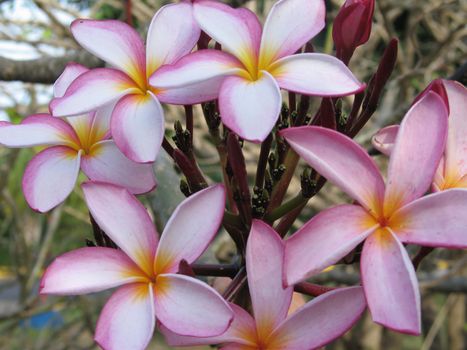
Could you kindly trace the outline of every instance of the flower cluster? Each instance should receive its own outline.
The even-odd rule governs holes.
[[[95,226],[115,245],[83,247],[57,257],[45,271],[40,288],[41,294],[78,295],[118,287],[104,306],[96,326],[95,341],[104,349],[145,349],[158,326],[170,346],[221,345],[223,350],[307,350],[322,347],[350,329],[367,307],[374,321],[393,330],[413,334],[421,333],[420,297],[415,268],[403,244],[451,248],[467,248],[467,89],[449,80],[437,80],[418,96],[400,124],[381,129],[373,138],[374,147],[390,157],[386,182],[369,153],[352,139],[370,118],[396,59],[397,42],[392,40],[368,85],[359,81],[347,66],[356,48],[369,40],[374,1],[347,0],[338,14],[333,31],[337,57],[315,52],[310,42],[325,26],[324,0],[279,0],[271,9],[263,25],[252,11],[211,0],[195,0],[166,5],[154,15],[144,43],[136,30],[122,21],[77,19],[70,26],[75,40],[84,48],[106,62],[109,67],[90,69],[71,62],[55,83],[49,114],[30,115],[17,125],[3,122],[0,126],[0,144],[10,147],[47,146],[28,163],[22,182],[25,199],[34,210],[46,212],[63,202],[76,185],[80,168],[89,180],[80,185]],[[157,186],[152,165],[163,146],[186,177],[181,186],[188,198],[178,205],[159,237],[151,217],[135,195],[150,192]],[[200,104],[220,157],[224,183],[208,185],[193,153],[193,104]],[[339,288],[314,285],[305,281],[358,250],[362,285]],[[285,237],[303,207],[328,181],[340,188],[355,201],[321,211],[290,236]],[[237,246],[238,259],[231,265],[196,265],[196,260],[204,253],[223,225]],[[163,103],[186,106],[186,130],[177,123],[174,148],[165,137]],[[262,143],[252,197],[240,141]],[[313,169],[302,172],[302,190],[295,199],[282,203],[300,156]],[[222,295],[196,275],[228,276],[233,279]],[[315,297],[294,311],[291,307],[294,289]],[[355,95],[349,117],[342,119],[341,96]],[[322,100],[315,117],[308,116],[311,95]],[[289,92],[288,107],[284,107],[281,89]]]

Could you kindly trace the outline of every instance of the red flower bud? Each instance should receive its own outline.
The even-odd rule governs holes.
[[[337,56],[347,63],[354,52],[355,48],[367,42],[371,33],[372,21],[374,10],[375,0],[347,0],[342,7],[335,19],[333,29],[333,38],[337,51]]]

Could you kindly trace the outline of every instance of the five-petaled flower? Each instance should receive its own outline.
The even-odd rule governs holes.
[[[53,116],[65,116],[74,115],[93,110],[101,106],[118,101],[112,113],[111,126],[112,135],[117,145],[127,157],[137,162],[151,162],[155,160],[164,136],[164,114],[159,101],[169,103],[188,104],[216,98],[217,91],[210,85],[198,85],[185,89],[153,89],[148,84],[148,77],[165,64],[173,63],[191,51],[200,36],[200,30],[193,18],[191,4],[187,2],[165,5],[154,16],[148,31],[146,49],[138,33],[130,26],[122,22],[114,20],[94,20],[76,19],[70,27],[74,37],[84,48],[110,64],[113,68],[99,68],[91,70],[74,81],[63,97],[55,99],[51,102],[51,111]]]
[[[99,225],[120,249],[97,247],[81,248],[58,257],[47,269],[41,280],[40,294],[76,295],[99,291],[120,286],[105,305],[97,323],[95,339],[104,349],[144,349],[151,339],[157,318],[167,328],[180,334],[194,336],[216,336],[226,331],[233,318],[233,312],[227,303],[214,289],[194,278],[177,274],[181,260],[191,263],[201,255],[215,235],[221,222],[224,210],[225,192],[222,185],[211,186],[191,196],[180,204],[168,222],[158,242],[156,230],[146,210],[137,199],[124,189],[113,185],[89,182],[82,185],[89,210]]]
[[[133,193],[139,194],[151,191],[157,185],[151,164],[141,164],[133,162],[123,155],[110,137],[109,122],[111,107],[103,107],[94,112],[79,116],[62,120],[46,114],[38,114],[27,117],[18,125],[3,122],[0,126],[0,144],[10,147],[50,146],[40,152],[29,162],[24,174],[22,184],[25,197],[28,203],[32,208],[41,212],[47,211],[64,201],[74,188],[79,173],[80,167],[90,180],[102,181],[126,187]],[[54,95],[59,98],[74,79],[88,71],[86,67],[71,63],[66,68],[54,85]]]
[[[446,80],[436,80],[420,95],[423,95],[431,91],[438,93],[442,98],[446,98],[447,106],[449,108],[448,129],[448,135],[443,157],[436,172],[433,182],[433,191],[439,191],[454,188],[467,188],[467,117],[466,113],[467,107],[467,89],[458,82]],[[372,139],[373,146],[384,154],[389,155],[392,151],[399,127],[398,125],[392,125],[382,129],[376,133]]]
[[[364,85],[359,82],[342,62],[330,55],[314,53],[295,53],[324,27],[325,9],[324,0],[281,0],[274,5],[267,18],[263,29],[255,14],[244,8],[234,9],[220,2],[203,0],[194,2],[194,16],[200,27],[223,47],[227,52],[207,49],[192,53],[182,58],[174,64],[163,67],[153,74],[148,81],[157,89],[176,88],[207,81],[214,86],[219,86],[219,108],[223,123],[245,140],[263,141],[271,131],[278,118],[281,107],[281,95],[280,88],[308,95],[329,96],[340,96],[353,94],[363,89]]]
[[[423,197],[430,185],[442,155],[447,135],[447,111],[443,100],[433,92],[429,92],[410,108],[401,125],[390,160],[386,187],[375,163],[363,149],[349,138],[335,131],[318,127],[302,127],[283,130],[281,133],[294,150],[325,178],[337,185],[360,205],[340,205],[319,213],[286,242],[285,257],[285,277],[287,285],[291,285],[321,271],[346,255],[360,243],[365,240],[361,257],[361,277],[368,304],[374,321],[396,330],[414,334],[420,334],[420,298],[415,270],[402,243],[418,244],[424,246],[459,248],[467,247],[466,229],[467,225],[467,191],[458,189],[439,192]]]
[[[189,346],[209,344],[223,344],[222,350],[277,350],[314,349],[325,345],[346,332],[358,319],[366,308],[366,301],[361,287],[342,288],[328,292],[307,303],[290,315],[287,315],[291,304],[293,287],[284,288],[282,284],[283,261],[284,255],[284,243],[277,233],[269,226],[260,220],[253,220],[246,251],[246,267],[254,317],[237,305],[231,304],[235,314],[234,320],[228,331],[218,337],[204,338],[189,337],[177,335],[163,327],[162,330],[166,337],[167,342],[172,346]]]

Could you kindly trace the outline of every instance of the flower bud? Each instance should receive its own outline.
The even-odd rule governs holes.
[[[367,42],[371,33],[372,21],[374,10],[375,0],[347,0],[342,7],[335,19],[333,29],[333,39],[336,46],[337,53],[337,57],[341,59],[347,64],[355,49],[355,48]]]

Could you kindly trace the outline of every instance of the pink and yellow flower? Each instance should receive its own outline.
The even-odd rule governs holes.
[[[277,120],[281,107],[281,97],[280,88],[308,95],[329,96],[339,96],[353,94],[364,88],[343,63],[333,56],[315,53],[295,53],[324,27],[325,11],[324,0],[281,0],[274,5],[266,20],[263,29],[255,14],[245,8],[235,9],[220,2],[201,0],[194,2],[194,16],[200,27],[223,47],[226,52],[208,49],[197,51],[182,58],[174,64],[163,67],[153,74],[149,80],[150,84],[157,89],[185,87],[204,82],[219,87],[219,108],[223,123],[243,138],[253,141],[263,141],[270,132]]]
[[[0,124],[0,144],[9,147],[21,147],[48,146],[32,159],[27,166],[22,180],[23,192],[28,203],[32,208],[41,212],[47,211],[64,201],[75,187],[80,168],[90,180],[104,181],[128,188],[132,193],[139,194],[150,191],[157,185],[151,165],[135,163],[124,156],[110,137],[109,120],[112,107],[103,107],[94,112],[79,116],[62,120],[46,114],[38,114],[27,117],[18,125],[7,123]],[[62,96],[72,81],[88,71],[86,67],[76,64],[69,64],[54,85],[54,93],[56,97]]]
[[[425,94],[429,91],[433,91],[439,94],[441,98],[446,98],[447,106],[449,108],[448,129],[448,136],[446,146],[443,157],[438,168],[433,181],[433,191],[439,191],[454,188],[467,188],[467,113],[467,89],[461,84],[455,81],[443,80],[435,80],[421,95]],[[399,125],[392,125],[382,129],[376,133],[372,139],[373,146],[384,154],[389,155],[393,149],[395,140],[399,129]]]
[[[97,323],[95,339],[104,349],[145,349],[153,334],[156,318],[167,328],[177,333],[192,336],[216,336],[226,331],[233,317],[231,308],[214,289],[194,278],[177,274],[181,260],[192,263],[202,254],[217,232],[224,213],[225,192],[222,185],[212,186],[191,196],[180,204],[168,222],[158,242],[156,230],[146,210],[137,199],[126,190],[113,185],[89,182],[82,185],[89,210],[99,225],[120,249],[97,247],[81,248],[58,257],[47,269],[41,281],[40,294],[79,295],[119,287],[105,305]]]
[[[148,77],[166,64],[173,63],[191,51],[200,36],[200,30],[193,18],[191,2],[165,5],[154,16],[148,31],[146,47],[137,32],[125,23],[114,20],[94,20],[78,19],[72,23],[71,30],[75,39],[87,50],[110,64],[114,68],[100,68],[91,70],[74,81],[63,97],[55,99],[50,105],[53,116],[68,116],[90,111],[107,104],[116,102],[111,121],[111,133],[117,145],[127,157],[137,162],[153,162],[156,158],[164,136],[164,113],[159,101],[170,103],[188,104],[215,98],[218,94],[214,87],[207,85],[196,86],[188,89],[155,89],[149,86]]]
[[[189,346],[211,344],[223,344],[221,350],[279,350],[314,349],[325,345],[346,332],[358,319],[366,308],[365,298],[361,287],[353,287],[334,290],[318,297],[304,305],[290,315],[288,313],[292,300],[293,287],[282,288],[282,280],[284,249],[284,243],[277,233],[262,221],[254,219],[248,240],[246,255],[248,282],[252,303],[254,317],[237,305],[231,304],[235,317],[231,327],[223,334],[217,337],[205,338],[186,337],[175,334],[162,326],[163,332],[169,345],[174,346]]]
[[[280,131],[292,148],[315,169],[331,182],[338,186],[360,205],[340,205],[321,212],[312,219],[286,242],[285,257],[285,273],[287,285],[292,285],[322,271],[326,267],[335,263],[364,241],[361,259],[361,278],[367,301],[374,321],[390,328],[403,332],[415,334],[420,334],[420,297],[415,271],[403,243],[434,247],[467,248],[467,191],[459,189],[448,190],[422,197],[430,186],[444,149],[447,133],[447,111],[443,100],[433,92],[429,92],[409,110],[401,124],[390,159],[388,177],[386,185],[375,163],[363,149],[349,138],[335,131],[318,127],[303,127],[287,129]]]

